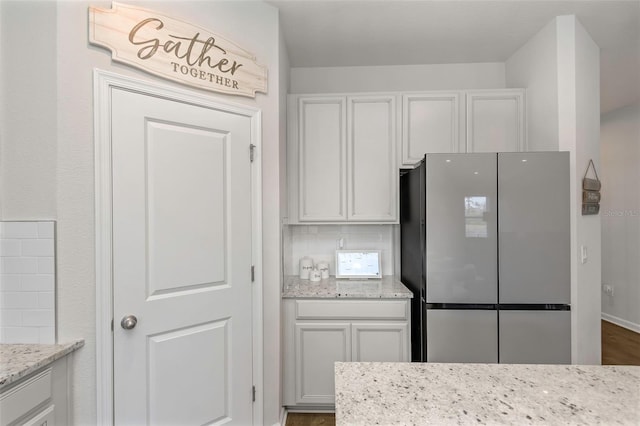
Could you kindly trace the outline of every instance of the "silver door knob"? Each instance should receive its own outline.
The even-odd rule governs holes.
[[[127,330],[132,329],[136,326],[137,322],[137,318],[133,315],[129,315],[124,317],[123,317],[121,321],[121,326],[122,328]]]

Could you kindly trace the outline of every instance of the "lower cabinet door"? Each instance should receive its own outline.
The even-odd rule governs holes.
[[[398,324],[378,323],[352,323],[352,360],[358,362],[400,362],[409,361],[408,322],[396,323]]]
[[[315,323],[296,323],[295,330],[296,404],[331,405],[335,403],[334,363],[338,361],[351,361],[351,323]]]
[[[23,426],[55,426],[55,406],[51,405],[40,412],[35,416],[26,422],[25,422]]]

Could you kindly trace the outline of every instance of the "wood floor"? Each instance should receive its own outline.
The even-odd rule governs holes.
[[[335,426],[335,415],[332,413],[288,413],[286,422],[286,426]]]
[[[640,334],[606,321],[602,320],[602,365],[640,365]]]
[[[602,365],[640,365],[640,334],[634,332],[624,328],[603,320],[601,321],[602,349]],[[322,413],[289,413],[286,422],[286,426],[335,426],[335,415]]]

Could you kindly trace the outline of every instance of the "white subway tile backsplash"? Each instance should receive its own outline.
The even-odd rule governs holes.
[[[55,272],[55,259],[52,257],[40,257],[42,258],[38,258],[38,268],[37,272],[41,274],[54,274]]]
[[[0,294],[0,308],[5,309],[33,309],[37,308],[38,304],[38,294],[34,292],[35,293],[15,292],[5,292]]]
[[[0,238],[13,239],[25,239],[38,238],[38,222],[2,222],[0,225]]]
[[[55,343],[56,336],[55,325],[55,227],[54,221],[29,222],[0,222],[0,343]]]
[[[21,255],[21,240],[17,239],[0,239],[0,257],[12,257]]]
[[[54,327],[54,312],[51,308],[51,310],[24,310],[22,314],[22,326],[48,327]]]
[[[4,309],[0,311],[0,326],[4,327],[8,327],[21,326],[22,324],[22,310],[14,310]]]
[[[56,343],[55,338],[55,328],[53,327],[38,327],[39,337],[39,343],[42,344],[52,344]]]
[[[51,292],[38,292],[38,309],[46,309],[55,310],[55,294],[52,290]]]
[[[54,243],[53,239],[35,239],[33,240],[24,240],[22,243],[22,256],[43,257],[50,257],[54,256]]]
[[[0,271],[4,274],[19,274],[38,273],[38,258],[22,257],[0,257]]]
[[[43,239],[47,238],[49,239],[53,239],[54,237],[54,222],[38,222],[38,238]]]
[[[20,281],[21,275],[19,274],[0,274],[0,292],[17,292],[21,290],[21,279]]]
[[[364,249],[381,250],[383,275],[393,275],[394,271],[393,246],[393,225],[325,225],[309,226],[291,225],[283,234],[283,254],[288,257],[283,262],[286,275],[297,275],[299,271],[299,259],[305,256],[313,258],[315,262],[327,260],[330,264],[330,273],[335,274],[335,250],[339,248],[339,239],[343,240],[343,249]]]
[[[36,327],[0,327],[0,340],[4,343],[10,344],[21,343],[39,343],[40,336],[39,333],[39,329]]]
[[[26,275],[26,274],[21,276],[21,287],[22,291],[27,292],[54,292],[55,280],[53,274],[40,274]]]

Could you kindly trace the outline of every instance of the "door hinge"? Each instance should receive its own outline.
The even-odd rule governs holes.
[[[114,321],[112,318],[111,323],[111,330],[113,333],[114,329]]]
[[[256,398],[256,390],[255,386],[252,386],[252,402],[255,402]]]
[[[250,145],[250,161],[253,162],[254,160],[254,154],[256,146],[257,145],[251,144]]]
[[[255,267],[253,264],[251,267],[251,282],[254,282],[255,280]]]

